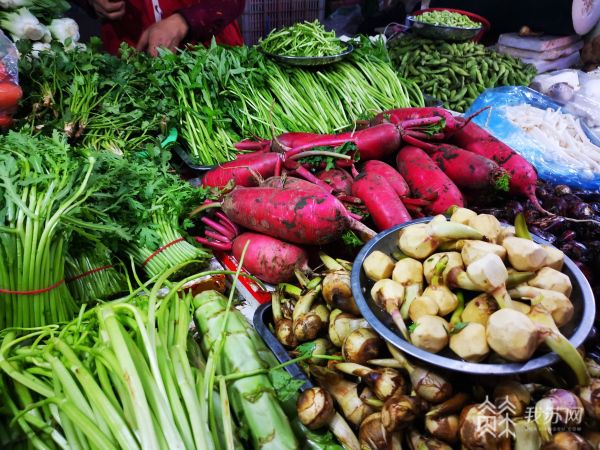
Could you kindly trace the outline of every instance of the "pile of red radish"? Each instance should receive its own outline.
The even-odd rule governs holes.
[[[292,277],[294,268],[306,270],[307,254],[296,245],[310,246],[327,244],[340,239],[346,231],[353,230],[364,241],[376,234],[360,221],[366,211],[379,231],[425,215],[440,214],[453,205],[464,206],[463,191],[503,189],[526,197],[541,210],[535,194],[537,176],[533,167],[513,150],[467,119],[455,117],[442,108],[405,108],[380,113],[367,128],[336,135],[322,135],[307,133],[287,133],[268,141],[243,141],[237,145],[240,150],[253,150],[206,173],[202,180],[204,186],[223,189],[221,220],[207,223],[206,235],[198,241],[217,250],[233,250],[234,256],[241,251],[240,242],[249,242],[245,266],[257,277],[271,283],[283,282]],[[335,152],[345,144],[353,144],[352,154]],[[237,225],[255,233],[238,235]],[[216,205],[202,205],[196,212]],[[324,162],[325,158],[332,158],[329,163]]]

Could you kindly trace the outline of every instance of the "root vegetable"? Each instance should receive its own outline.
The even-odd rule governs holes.
[[[353,331],[347,336],[342,345],[342,355],[346,361],[361,364],[365,364],[368,360],[377,358],[381,351],[383,344],[383,342],[380,336],[370,328],[360,328]]]
[[[404,146],[396,156],[396,164],[399,172],[408,184],[414,197],[432,201],[426,206],[426,210],[434,214],[439,214],[443,213],[451,207],[455,205],[459,207],[464,206],[464,199],[459,189],[425,152],[419,148],[411,146]]]
[[[407,389],[406,383],[403,376],[399,372],[394,369],[390,368],[373,369],[359,364],[345,362],[336,364],[335,368],[343,373],[359,377],[366,385],[370,387],[377,398],[384,401],[391,397],[395,392],[406,393]]]
[[[486,332],[488,345],[500,356],[509,361],[526,361],[531,357],[537,348],[538,344],[538,338],[536,326],[528,316],[513,309],[500,309],[489,317],[487,324]]]
[[[404,286],[405,290],[404,302],[401,307],[401,317],[406,320],[409,316],[409,311],[410,305],[415,298],[422,293],[423,279],[423,266],[421,262],[411,258],[403,258],[395,264],[392,274],[392,280]]]
[[[335,309],[330,313],[329,328],[329,338],[336,347],[341,347],[344,341],[349,334],[356,329],[369,327],[369,323],[365,319],[356,317],[350,314],[344,312],[339,309]]]
[[[433,353],[437,353],[448,345],[449,337],[449,324],[442,318],[438,316],[425,315],[418,318],[414,323],[414,328],[411,334],[411,342],[416,346],[420,348]]]
[[[447,267],[448,257],[443,255],[439,260],[434,269],[430,284],[423,292],[423,297],[427,297],[435,301],[438,307],[438,313],[441,317],[447,315],[456,309],[458,305],[458,300],[456,296],[447,286],[443,285],[443,273]]]
[[[281,155],[276,153],[257,152],[248,154],[241,154],[234,160],[220,165],[204,174],[202,178],[202,186],[211,187],[223,188],[233,183],[236,186],[243,186],[247,187],[258,186],[263,179],[273,176],[275,173],[277,165],[281,163]]]
[[[503,433],[502,422],[503,417],[497,409],[486,403],[467,405],[462,411],[459,418],[460,438],[462,445],[469,450],[490,450],[503,448],[503,441],[506,441],[506,432]],[[485,433],[482,429],[482,417],[485,417]]]
[[[408,312],[410,318],[414,323],[420,318],[424,316],[436,316],[439,311],[439,307],[436,301],[430,297],[422,296],[417,296],[411,303]]]
[[[346,170],[337,168],[319,172],[317,175],[318,178],[329,185],[333,188],[334,192],[344,193],[345,194],[350,195],[352,191],[353,178]]]
[[[531,400],[531,395],[528,389],[522,384],[513,380],[503,380],[494,388],[493,395],[495,406],[502,410],[502,405],[510,405],[511,407],[509,411],[505,411],[512,417],[518,417],[523,416]]]
[[[407,183],[397,170],[383,161],[371,160],[365,163],[363,170],[368,173],[373,173],[385,178],[390,185],[399,197],[406,197],[411,193]]]
[[[560,432],[553,436],[551,440],[543,445],[539,450],[594,450],[594,447],[588,442],[576,433],[570,432]]]
[[[508,291],[511,296],[517,298],[526,298],[531,300],[532,305],[540,304],[551,314],[556,326],[561,327],[570,321],[574,313],[574,308],[569,298],[559,292],[536,288],[530,286],[522,285]]]
[[[547,442],[551,440],[552,436],[552,426],[558,423],[562,424],[568,427],[572,427],[580,425],[583,419],[583,414],[578,414],[578,411],[583,411],[583,406],[580,399],[576,395],[569,391],[562,389],[552,389],[540,400],[535,404],[535,422],[543,442]]]
[[[476,260],[467,266],[466,272],[472,281],[483,288],[486,292],[491,291],[497,288],[504,286],[508,276],[507,270],[504,264],[498,255],[491,253],[489,253],[484,256]]]
[[[527,239],[516,237],[507,237],[502,241],[502,245],[507,251],[509,261],[513,268],[522,271],[536,271],[543,267],[546,261],[547,254],[546,250],[536,243]]]
[[[526,450],[539,449],[542,444],[537,428],[534,422],[521,418],[519,418],[513,421],[514,435],[514,450]]]
[[[356,305],[355,299],[352,294],[350,273],[346,270],[337,270],[329,273],[324,278],[322,284],[322,294],[324,299],[330,308],[336,308],[355,315],[360,315],[360,311]]]
[[[385,402],[381,412],[381,417],[383,425],[388,432],[394,432],[406,427],[414,421],[422,413],[423,406],[420,400],[416,397],[409,396],[398,392],[393,395]]]
[[[562,270],[564,262],[564,253],[560,250],[553,246],[549,245],[542,245],[542,248],[545,250],[546,254],[544,265],[554,269],[558,271]]]
[[[593,379],[589,385],[579,387],[579,392],[578,394],[588,416],[596,420],[600,420],[600,379]]]
[[[435,162],[452,181],[460,188],[474,190],[488,190],[492,189],[503,190],[508,190],[509,180],[510,178],[505,170],[500,167],[497,163],[483,156],[477,154],[449,144],[439,144],[430,155]]]
[[[404,299],[404,288],[401,284],[389,279],[384,279],[377,281],[371,290],[371,296],[375,303],[387,312],[392,318],[399,330],[408,341],[410,339],[404,322],[400,313],[400,307]]]
[[[533,279],[529,280],[528,284],[533,287],[560,292],[566,296],[569,297],[572,291],[572,286],[570,278],[565,274],[557,270],[550,267],[543,267],[536,275]]]
[[[461,318],[462,322],[477,323],[486,327],[490,316],[498,310],[498,306],[495,300],[489,295],[484,293],[474,298],[466,304],[464,311],[462,313]]]
[[[305,250],[297,246],[266,235],[250,232],[246,232],[241,234],[233,240],[232,251],[234,257],[239,260],[246,243],[249,242],[244,261],[244,268],[261,280],[273,284],[277,284],[291,280],[296,269],[307,272],[310,270],[308,266],[308,256]]]
[[[459,207],[454,209],[450,218],[450,221],[463,224],[468,225],[469,220],[477,216],[477,213],[467,208]]]
[[[273,316],[275,327],[275,334],[279,342],[288,347],[294,347],[298,345],[298,342],[293,331],[293,322],[290,318],[285,318],[282,311],[280,292],[276,291],[271,294]]]
[[[335,414],[335,411],[332,397],[327,391],[319,387],[313,387],[302,392],[297,400],[297,407],[298,417],[302,423],[310,429],[315,430],[327,426]]]
[[[367,256],[363,262],[363,269],[368,278],[374,281],[390,278],[394,268],[394,262],[391,257],[379,250],[375,250]]]
[[[293,328],[296,339],[301,342],[314,339],[326,325],[318,314],[311,312],[312,305],[320,295],[321,287],[319,284],[317,287],[302,295],[295,305],[293,313]]]
[[[468,323],[465,328],[450,336],[449,347],[450,345],[451,350],[464,360],[472,362],[478,362],[484,359],[489,354],[490,349],[487,343],[486,330],[485,326],[478,323]]]
[[[377,228],[381,231],[406,222],[412,219],[402,201],[390,183],[382,176],[372,172],[362,172],[354,181],[351,194],[363,201]]]
[[[500,245],[488,243],[487,242],[471,240],[462,240],[457,242],[457,248],[462,250],[460,254],[465,265],[469,265],[478,259],[482,258],[489,253],[495,254],[503,260],[506,258],[506,249]]]
[[[309,371],[314,377],[319,385],[331,395],[339,406],[347,420],[353,425],[358,427],[367,416],[371,414],[373,410],[361,400],[358,394],[358,388],[357,384],[346,380],[339,374],[329,369],[323,368],[319,366],[312,366]]]
[[[477,216],[470,219],[468,225],[473,228],[480,232],[486,239],[488,241],[492,243],[497,243],[502,232],[502,228],[500,223],[496,217],[492,215],[488,214],[478,214]]]
[[[495,161],[498,165],[506,170],[510,176],[510,180],[509,185],[511,194],[520,194],[526,196],[534,205],[539,210],[543,211],[536,196],[536,191],[537,175],[532,165],[526,160],[501,141],[497,139],[485,130],[471,121],[454,134],[452,142],[460,147]]]
[[[367,417],[361,424],[359,430],[359,439],[361,447],[361,450],[380,450],[391,449],[392,439],[392,434],[387,431],[383,425],[381,412],[377,412]]]
[[[463,261],[460,253],[453,251],[449,252],[441,252],[435,253],[426,259],[423,263],[423,273],[428,284],[431,284],[433,276],[434,276],[435,268],[441,258],[447,257],[447,262],[443,272],[443,283],[446,283],[448,275],[454,267],[464,268]]]
[[[422,435],[412,429],[409,434],[409,443],[411,450],[452,450],[451,446],[437,439],[429,437]]]
[[[476,230],[468,226],[452,222],[445,222],[443,223],[415,224],[401,229],[398,244],[401,251],[412,258],[418,259],[422,259],[426,258],[432,254],[444,240],[463,239],[480,239],[484,236]]]
[[[448,443],[454,443],[458,441],[459,427],[459,416],[454,414],[434,418],[426,415],[424,424],[427,431],[435,438]]]
[[[354,229],[365,239],[374,236],[374,232],[352,218],[342,204],[333,196],[325,192],[320,192],[300,190],[284,190],[276,188],[260,187],[239,187],[224,196],[222,208],[225,213],[232,221],[251,230],[273,236],[288,242],[312,245],[318,245],[334,241],[340,238],[343,232],[349,229]]]

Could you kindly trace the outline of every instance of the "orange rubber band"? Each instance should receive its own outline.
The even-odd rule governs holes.
[[[142,267],[146,267],[144,266],[153,258],[166,249],[175,244],[181,242],[185,240],[183,237],[181,237],[161,247],[154,252],[143,262]]]
[[[90,275],[94,273],[113,268],[113,265],[107,265],[105,266],[100,267],[93,269],[92,269],[81,274],[68,279],[65,281],[68,283],[75,281]]]
[[[66,282],[64,278],[54,284],[46,288],[36,290],[26,291],[15,291],[4,289],[0,289],[0,294],[26,295],[34,295],[43,293],[48,292],[60,286]]]

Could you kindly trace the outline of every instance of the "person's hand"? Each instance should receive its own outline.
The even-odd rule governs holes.
[[[152,25],[143,32],[136,47],[138,51],[146,51],[152,56],[158,56],[157,48],[165,48],[174,51],[187,34],[189,27],[184,18],[179,14],[175,13],[167,18]]]
[[[112,20],[116,20],[122,18],[125,13],[125,0],[89,0],[92,7],[95,11],[98,16],[104,19]]]

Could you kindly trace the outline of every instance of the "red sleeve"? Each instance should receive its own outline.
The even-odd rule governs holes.
[[[204,0],[197,4],[176,11],[185,19],[189,26],[188,40],[205,41],[220,33],[225,27],[235,20],[242,14],[245,4],[245,0]]]

